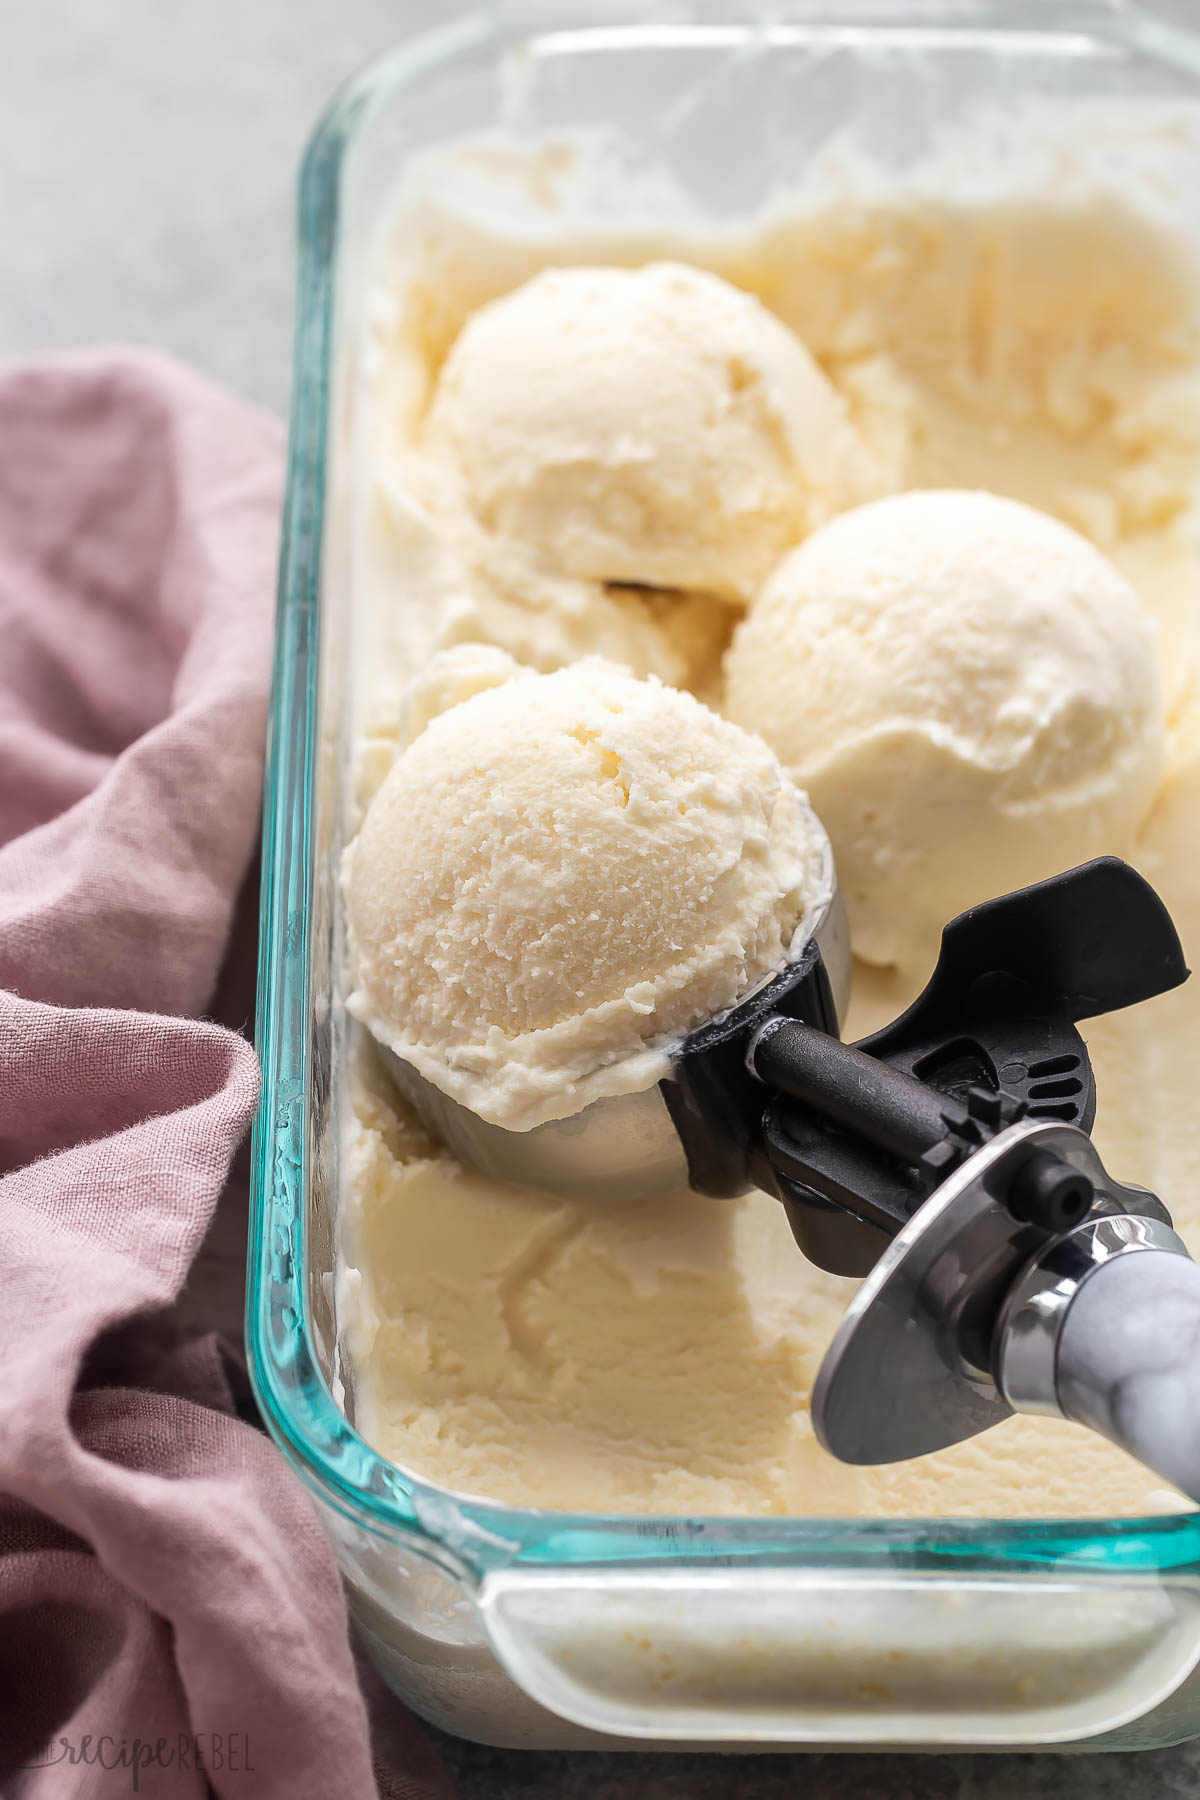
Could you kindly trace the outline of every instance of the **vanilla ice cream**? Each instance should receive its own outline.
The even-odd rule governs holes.
[[[1128,580],[1079,533],[1022,503],[985,492],[907,492],[844,513],[790,554],[774,573],[737,632],[726,662],[728,715],[761,732],[809,793],[831,836],[857,954],[870,963],[930,967],[944,923],[965,907],[1115,849],[1127,851],[1161,781],[1165,758],[1165,717],[1151,621]]]
[[[458,644],[437,652],[402,691],[397,730],[397,748],[409,744],[437,717],[475,695],[529,675],[535,672],[521,664],[507,651],[487,642]]]
[[[545,271],[470,317],[438,376],[426,441],[458,475],[466,507],[489,532],[533,548],[539,561],[576,578],[707,592],[738,603],[750,599],[783,552],[838,507],[850,503],[865,476],[844,403],[803,346],[756,298],[695,267],[663,262],[638,269],[575,267]]]
[[[615,517],[569,499],[576,466],[534,504],[503,485],[526,461],[525,424],[481,481],[514,538],[477,521],[447,424],[429,429],[444,373],[493,303],[525,294],[545,269],[689,261],[753,296],[807,349],[888,489],[988,489],[1037,512],[967,499],[965,513],[1005,519],[1005,557],[985,560],[944,520],[914,543],[904,606],[916,611],[944,529],[973,572],[958,611],[940,595],[889,695],[881,687],[897,634],[882,622],[843,663],[837,701],[809,679],[810,649],[790,628],[756,663],[779,727],[845,739],[870,717],[906,721],[919,701],[922,784],[864,746],[858,796],[847,774],[843,809],[879,812],[874,832],[933,830],[939,783],[947,795],[934,869],[899,861],[876,923],[897,955],[987,862],[998,891],[1026,877],[1028,844],[1063,867],[1091,829],[1079,783],[1095,783],[1096,848],[1127,851],[1165,896],[1193,965],[1200,959],[1200,693],[1196,594],[1200,594],[1200,309],[1180,227],[1156,161],[1179,135],[1158,116],[1147,130],[1147,181],[1108,176],[1137,158],[1138,133],[1123,116],[1093,162],[1078,156],[1078,128],[1022,117],[1019,145],[983,169],[979,120],[954,150],[912,174],[844,164],[755,217],[697,221],[684,202],[647,222],[572,212],[571,184],[633,204],[623,171],[589,173],[587,147],[473,144],[415,169],[373,270],[361,401],[363,506],[353,576],[363,801],[383,779],[410,729],[473,785],[453,740],[471,708],[500,705],[505,686],[443,711],[459,692],[504,677],[519,744],[521,701],[535,680],[465,646],[475,636],[542,669],[637,639],[640,670],[688,682],[713,649],[685,647],[687,604],[707,598],[744,562],[699,558],[682,571],[685,604],[556,571],[563,543],[645,545],[638,511]],[[385,1455],[445,1487],[520,1505],[684,1514],[1082,1517],[1168,1508],[1153,1477],[1099,1437],[1058,1421],[1023,1416],[939,1455],[875,1470],[837,1465],[817,1445],[807,1411],[815,1371],[855,1286],[803,1261],[779,1205],[760,1193],[723,1203],[675,1193],[611,1207],[501,1186],[460,1165],[413,1122],[363,1036],[346,1068],[339,1325],[353,1373],[355,1424]],[[1086,1028],[1099,1091],[1096,1145],[1115,1174],[1161,1193],[1193,1251],[1200,1250],[1200,1151],[1192,1089],[1200,990],[1196,983]],[[729,393],[699,350],[697,309],[664,337],[656,366],[603,323],[604,364],[582,343],[587,396],[545,332],[566,418],[554,425],[549,386],[536,381],[538,430],[577,444],[597,406],[610,444],[624,442],[605,393],[699,381],[701,395]],[[868,915],[859,905],[851,1038],[883,1025],[912,1000],[920,972],[862,960]],[[645,903],[603,925],[625,970],[634,922],[666,960],[680,904],[664,871]],[[675,478],[696,447],[651,403],[629,435],[651,451],[644,479]],[[599,739],[568,751],[593,801],[618,806]],[[429,840],[420,803],[380,866],[423,865]],[[818,469],[804,531],[859,499]],[[965,783],[1013,856],[1001,867],[964,806]],[[1161,750],[1151,653],[1165,686],[1169,741],[1161,779],[1151,769]],[[431,665],[423,694],[410,689],[438,645],[456,642],[462,668]],[[575,977],[548,969],[551,1026]],[[600,494],[625,480],[620,457],[597,467]],[[448,1049],[440,1005],[425,1034],[435,1057]],[[579,900],[602,914],[614,897],[599,880]],[[743,692],[738,717],[756,731],[768,716]],[[494,990],[497,964],[486,942],[476,978]],[[475,998],[454,995],[446,1018],[469,1017]],[[414,930],[437,936],[413,891]],[[507,943],[529,942],[533,918],[522,915]],[[382,1010],[414,1032],[402,998]],[[781,532],[761,571],[796,542]],[[503,993],[490,1016],[513,1028]],[[638,581],[669,579],[639,562]]]
[[[764,744],[683,693],[591,658],[551,675],[528,675],[481,655],[478,666],[461,658],[452,675],[477,691],[432,718],[394,762],[348,855],[345,895],[356,982],[348,1005],[376,1037],[436,1086],[485,1120],[519,1131],[572,1114],[596,1098],[645,1090],[668,1074],[671,1048],[685,1032],[726,1010],[808,941],[807,923],[831,896],[828,844],[804,799]]]

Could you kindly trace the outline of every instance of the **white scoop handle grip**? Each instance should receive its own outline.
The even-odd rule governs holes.
[[[1168,1248],[1150,1248],[1116,1256],[1096,1267],[1081,1284],[1065,1311],[1058,1339],[1055,1386],[1061,1413],[1109,1438],[1193,1500],[1200,1501],[1200,1265]]]

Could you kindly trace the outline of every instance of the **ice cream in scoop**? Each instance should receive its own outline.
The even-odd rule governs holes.
[[[913,968],[932,963],[942,925],[965,907],[1127,844],[1147,811],[1163,773],[1165,725],[1152,624],[1131,586],[1101,552],[1057,520],[1017,501],[983,492],[917,491],[881,500],[841,515],[783,560],[736,633],[725,664],[729,716],[760,731],[807,791],[830,833],[857,954],[869,962]]]
[[[345,886],[355,985],[349,1006],[378,1039],[435,1086],[486,1120],[518,1131],[573,1114],[597,1098],[647,1089],[668,1072],[671,1047],[684,1033],[732,1006],[808,941],[807,923],[830,899],[828,842],[802,795],[762,740],[719,717],[693,697],[595,658],[544,676],[490,667],[484,679],[502,678],[434,716],[397,758],[348,853]]]

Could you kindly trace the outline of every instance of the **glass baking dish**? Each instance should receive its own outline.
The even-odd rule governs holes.
[[[247,1326],[254,1384],[268,1426],[314,1496],[344,1571],[353,1615],[379,1670],[409,1705],[442,1727],[491,1744],[554,1747],[630,1742],[669,1748],[1160,1746],[1200,1733],[1200,1515],[1095,1522],[902,1521],[601,1516],[487,1505],[459,1497],[383,1460],[354,1432],[335,1356],[334,1225],[339,1179],[337,1095],[344,1051],[334,874],[342,841],[349,531],[355,436],[355,374],[370,235],[404,158],[423,147],[497,125],[531,136],[572,125],[606,124],[654,144],[714,212],[750,208],[776,179],[794,177],[851,115],[873,153],[903,163],[948,121],[1034,97],[1070,104],[1105,95],[1177,99],[1200,95],[1200,42],[1126,8],[1099,4],[846,6],[590,5],[500,4],[407,43],[372,66],[337,96],[314,134],[303,166],[294,391],[266,794],[258,1042],[266,1082],[255,1136]]]

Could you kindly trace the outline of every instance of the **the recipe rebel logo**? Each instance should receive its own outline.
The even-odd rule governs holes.
[[[207,1774],[256,1772],[248,1734],[210,1732],[159,1737],[155,1740],[86,1734],[74,1739],[58,1735],[33,1757],[0,1767],[33,1771],[55,1767],[99,1768],[109,1772],[128,1771],[130,1792],[141,1793],[143,1777],[154,1771],[193,1771]]]

